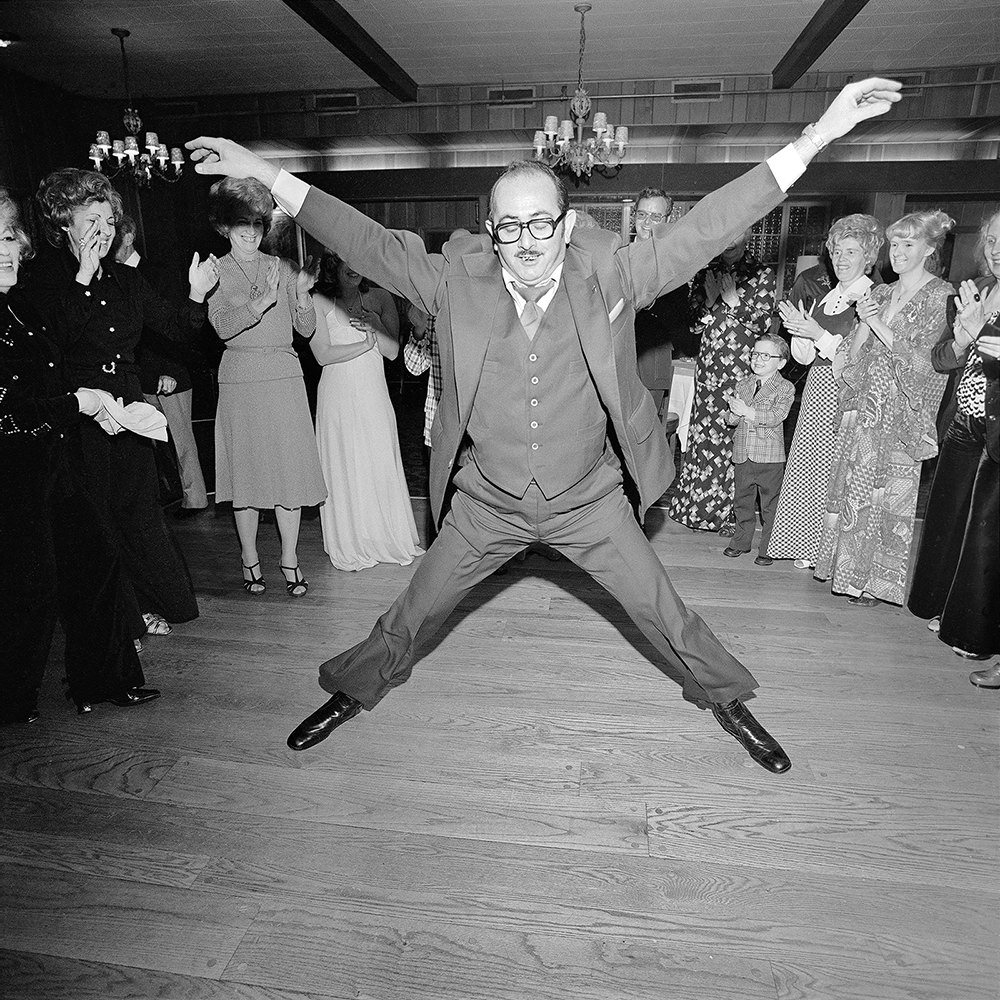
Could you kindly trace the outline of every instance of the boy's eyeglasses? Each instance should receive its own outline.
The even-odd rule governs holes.
[[[750,357],[758,359],[780,359],[782,355],[774,355],[766,352],[752,351]]]

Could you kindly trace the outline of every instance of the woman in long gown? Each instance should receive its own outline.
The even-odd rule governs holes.
[[[310,293],[315,277],[308,269],[297,272],[289,261],[260,252],[260,242],[270,222],[273,204],[269,190],[257,180],[227,178],[211,186],[211,220],[216,230],[229,239],[232,250],[219,260],[219,284],[209,300],[209,318],[226,349],[219,368],[219,396],[215,431],[216,453],[216,503],[231,501],[241,550],[244,589],[253,596],[264,592],[266,585],[258,563],[257,536],[260,509],[274,509],[281,546],[280,567],[289,596],[304,596],[309,585],[300,572],[297,551],[302,506],[318,505],[326,496],[299,358],[293,348],[293,331],[311,338],[317,322]]]
[[[1000,286],[1000,211],[994,211],[982,228],[979,247],[987,269],[984,277],[961,283],[951,337],[936,345],[932,359],[938,371],[962,370],[956,393],[956,414],[944,438],[925,515],[922,539],[907,605],[917,617],[932,619],[931,628],[961,656],[980,659],[1000,652],[1000,531],[997,524],[1000,505]],[[1000,663],[971,675],[973,685],[1000,688]]]
[[[788,299],[777,306],[785,327],[792,336],[791,351],[796,360],[809,368],[767,553],[770,558],[794,559],[796,567],[804,569],[815,566],[824,515],[839,414],[835,361],[840,344],[849,342],[858,323],[854,305],[873,285],[870,274],[884,241],[881,224],[871,215],[854,214],[837,220],[831,228],[826,243],[836,281],[833,285],[823,263],[804,271],[795,281]]]
[[[719,531],[726,536],[733,534],[732,502],[734,489],[734,473],[731,459],[733,430],[724,422],[728,407],[724,395],[749,368],[750,353],[757,338],[768,331],[773,311],[776,282],[775,272],[744,251],[748,234],[743,235],[695,277],[692,287],[691,317],[702,324],[688,443],[679,475],[670,488],[668,514],[673,520],[694,529]]]
[[[416,555],[422,554],[402,465],[395,416],[387,390],[382,357],[393,359],[398,353],[398,316],[392,297],[382,289],[370,289],[362,276],[331,254],[323,262],[321,291],[316,296],[317,332],[310,345],[323,370],[318,390],[316,428],[320,457],[329,495],[321,510],[321,525],[325,550],[336,569],[361,570],[382,562],[408,565]]]
[[[945,330],[947,301],[954,288],[934,273],[939,250],[954,222],[943,212],[916,212],[904,217],[887,228],[890,263],[900,280],[876,287],[856,305],[861,322],[854,336],[842,375],[841,423],[835,445],[827,505],[814,574],[820,580],[831,580],[833,593],[849,595],[849,604],[869,608],[882,601],[903,605],[922,461],[938,454],[935,419],[947,378],[932,367],[931,352]]]

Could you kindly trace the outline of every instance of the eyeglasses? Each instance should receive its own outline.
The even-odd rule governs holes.
[[[750,354],[752,359],[780,359],[782,355],[775,355],[768,353],[755,351]]]
[[[546,240],[552,238],[556,229],[566,216],[566,211],[554,219],[548,218],[536,218],[523,223],[515,221],[501,223],[493,226],[493,237],[496,242],[502,244],[514,244],[520,239],[524,229],[528,230],[529,234],[537,240]]]
[[[654,224],[658,224],[664,222],[668,217],[661,213],[649,212],[641,210],[635,212],[634,215],[636,222],[650,222]]]

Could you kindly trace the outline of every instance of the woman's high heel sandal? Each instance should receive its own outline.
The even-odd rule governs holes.
[[[279,564],[279,568],[285,576],[287,593],[291,596],[302,596],[306,594],[309,586],[308,582],[302,577],[298,566],[289,568]],[[287,574],[290,573],[294,574],[293,579],[289,580]]]
[[[260,565],[259,561],[250,566],[241,563],[244,572],[243,587],[250,595],[258,595],[264,593],[266,589],[266,585],[262,575],[257,574],[253,571],[259,569]],[[249,579],[245,576],[248,572],[250,575]]]

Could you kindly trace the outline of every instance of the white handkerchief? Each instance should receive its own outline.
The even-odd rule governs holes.
[[[150,404],[143,402],[133,402],[123,406],[121,401],[104,390],[94,389],[93,391],[100,397],[104,410],[96,419],[108,434],[116,434],[123,430],[128,430],[139,435],[164,442],[168,440],[166,418],[162,412]]]
[[[613,323],[623,309],[626,301],[622,298],[617,303],[608,314],[609,323]]]

